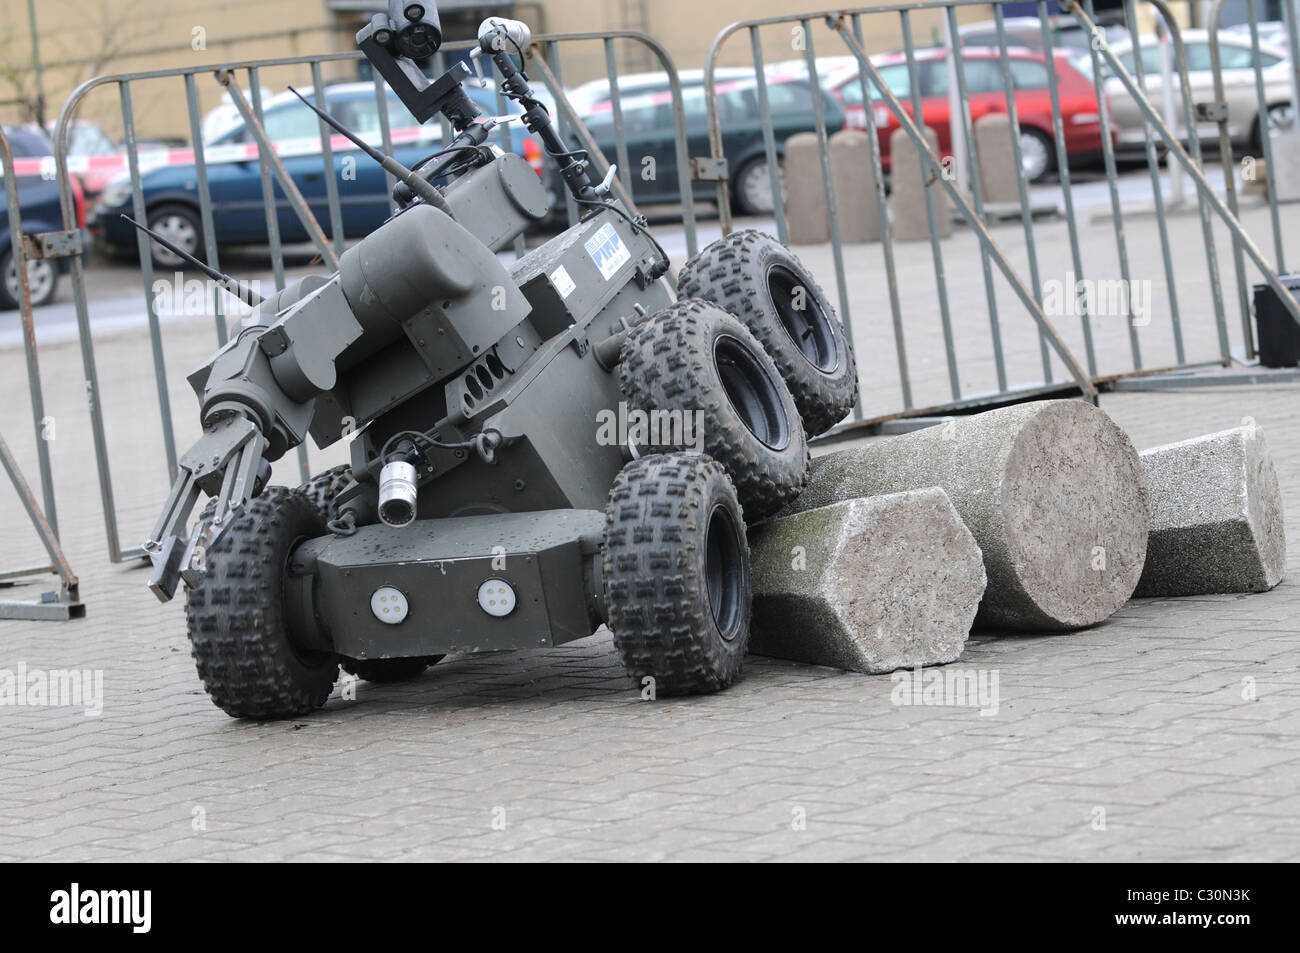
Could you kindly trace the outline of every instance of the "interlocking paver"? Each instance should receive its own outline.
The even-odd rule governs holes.
[[[1267,433],[1287,504],[1289,579],[1268,594],[1135,601],[1099,628],[1063,635],[974,636],[956,667],[999,674],[999,711],[986,717],[973,707],[894,706],[890,680],[752,657],[742,682],[719,696],[644,702],[620,669],[607,632],[555,650],[450,658],[410,685],[360,685],[355,703],[337,696],[315,715],[282,725],[234,723],[207,701],[190,663],[180,605],[157,605],[139,568],[106,562],[76,345],[44,350],[48,410],[60,421],[53,457],[65,544],[82,581],[89,618],[67,625],[0,622],[0,666],[102,668],[105,711],[93,719],[74,709],[0,707],[0,860],[41,858],[68,860],[612,860],[934,859],[1025,860],[1297,859],[1300,850],[1300,440],[1300,388],[1268,387],[1103,395],[1102,404],[1143,448],[1257,420]],[[165,491],[166,476],[151,427],[131,422],[153,412],[152,385],[129,379],[149,358],[139,340],[113,339],[100,353],[124,533],[143,533]],[[24,462],[32,460],[21,353],[0,351],[0,423]],[[24,561],[17,504],[0,488],[5,559]],[[194,436],[185,381],[172,378],[180,444]],[[171,327],[165,343],[178,362],[205,351]],[[280,483],[292,481],[291,462],[277,465]],[[340,458],[312,451],[318,468]],[[1097,809],[1105,810],[1105,830],[1094,829]],[[207,830],[191,825],[201,807]],[[492,828],[504,808],[505,830]]]

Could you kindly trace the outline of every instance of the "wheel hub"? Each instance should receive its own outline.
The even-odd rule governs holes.
[[[782,450],[789,444],[790,427],[778,385],[752,352],[742,341],[729,335],[721,335],[714,344],[714,362],[724,391],[738,416],[747,429],[764,444],[774,450]]]
[[[775,264],[768,272],[768,291],[783,328],[805,359],[823,373],[832,373],[838,368],[839,356],[829,319],[819,305],[811,290],[789,269]]]

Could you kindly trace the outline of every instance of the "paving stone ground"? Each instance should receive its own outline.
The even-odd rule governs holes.
[[[101,668],[104,672],[104,713],[96,719],[69,708],[0,707],[0,859],[308,860],[349,859],[581,860],[972,859],[995,860],[1282,860],[1300,857],[1300,404],[1293,387],[1106,396],[1102,405],[1145,446],[1231,425],[1250,415],[1266,428],[1284,486],[1289,528],[1289,579],[1269,594],[1137,601],[1096,629],[1067,635],[976,636],[954,669],[998,676],[999,706],[995,715],[970,707],[895,706],[892,680],[751,657],[743,682],[720,696],[647,702],[623,675],[606,633],[560,649],[450,658],[413,683],[393,688],[359,683],[355,702],[335,696],[321,713],[289,723],[234,722],[209,703],[191,667],[180,605],[159,606],[145,589],[143,570],[106,565],[96,523],[77,527],[72,555],[84,579],[89,618],[73,624],[0,622],[0,666]]]
[[[940,670],[998,679],[997,713],[969,706],[896,705],[894,680],[751,657],[743,682],[719,696],[648,702],[622,673],[606,632],[556,650],[448,658],[416,682],[391,688],[359,683],[355,701],[335,695],[323,711],[290,724],[233,722],[207,700],[192,666],[180,604],[160,605],[146,589],[144,569],[108,563],[78,349],[69,342],[42,353],[62,537],[82,584],[89,617],[73,624],[0,622],[0,668],[96,668],[104,671],[104,714],[86,718],[80,709],[0,706],[0,860],[844,860],[1295,860],[1300,850],[1300,385],[1104,395],[1102,405],[1144,448],[1254,421],[1265,428],[1282,484],[1288,527],[1288,579],[1268,594],[1136,601],[1095,629],[1070,634],[973,637],[961,661]],[[124,545],[142,540],[167,492],[147,343],[139,333],[106,338],[97,349]],[[182,374],[211,349],[211,325],[176,324],[164,331],[179,446],[188,446],[198,430]],[[0,351],[0,427],[33,477],[34,445],[21,351]],[[888,341],[867,348],[889,317],[862,307],[855,323],[867,405],[876,410],[898,406]],[[40,556],[9,487],[0,485],[0,569],[34,564]],[[988,376],[978,349],[989,331],[983,313],[960,308],[954,315],[972,390]],[[930,340],[912,354],[936,400],[946,384],[943,352]],[[1038,336],[1023,329],[1008,337],[1009,353],[1033,372]],[[927,255],[919,252],[899,267],[922,269],[903,288],[926,286]],[[978,267],[968,267],[963,301],[983,301]],[[852,283],[854,293],[883,294],[879,276]],[[276,466],[276,482],[297,482],[291,459]],[[311,455],[316,470],[342,459],[335,450]],[[1102,349],[1128,344],[1121,322]],[[934,311],[917,302],[915,333]],[[1181,301],[1198,303],[1191,285]]]

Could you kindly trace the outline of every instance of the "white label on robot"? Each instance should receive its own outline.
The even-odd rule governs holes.
[[[560,295],[562,299],[566,299],[576,289],[576,285],[564,266],[560,266],[555,271],[551,273],[549,277],[556,290]]]
[[[622,265],[630,260],[630,253],[612,223],[606,222],[585,244],[586,249],[606,280],[612,278]]]

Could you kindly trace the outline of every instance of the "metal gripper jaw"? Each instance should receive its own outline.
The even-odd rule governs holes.
[[[262,458],[269,444],[254,422],[244,415],[232,414],[220,418],[205,428],[204,436],[184,455],[179,464],[179,472],[163,512],[144,547],[153,565],[149,586],[161,602],[168,602],[174,595],[181,580],[190,588],[196,587],[202,579],[206,552],[224,533],[269,477],[269,464]],[[216,504],[210,516],[198,520],[192,531],[186,534],[188,518],[202,490],[215,497]]]

